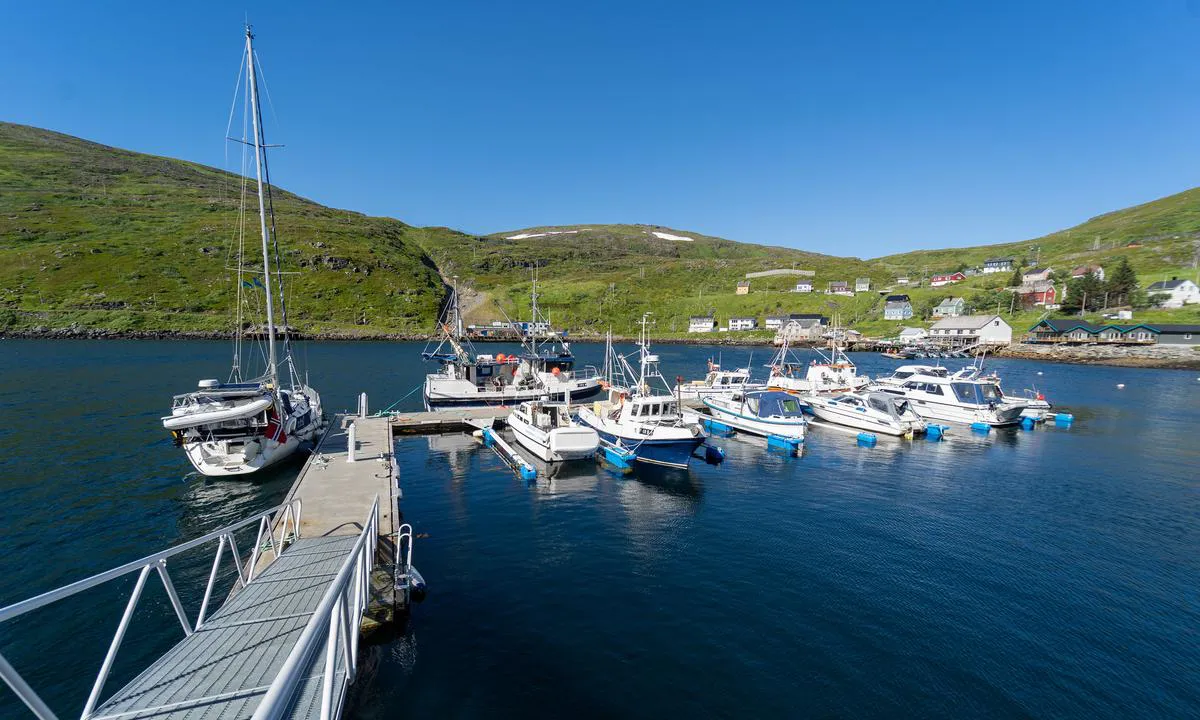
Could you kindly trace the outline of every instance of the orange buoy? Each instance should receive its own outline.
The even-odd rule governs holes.
[[[498,353],[496,356],[496,360],[499,362],[504,363],[507,358],[507,356],[503,353]]]
[[[556,377],[560,375],[561,371],[559,367],[554,367],[551,371],[552,375]]]

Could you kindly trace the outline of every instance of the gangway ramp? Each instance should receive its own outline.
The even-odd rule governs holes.
[[[377,497],[353,534],[305,537],[299,498],[197,539],[0,610],[0,623],[118,578],[137,573],[137,581],[81,715],[86,720],[202,720],[340,717],[346,690],[356,671],[360,621],[366,609],[379,529],[379,501]],[[183,631],[183,638],[121,689],[103,701],[106,679],[152,573],[160,577]],[[167,568],[171,557],[205,545],[216,545],[209,581],[193,621],[176,591]],[[0,654],[0,675],[39,719],[50,720],[57,716]],[[234,564],[238,576],[234,591],[210,616],[207,611],[215,603],[214,588],[223,564]],[[244,561],[238,554],[234,533],[257,523],[259,528],[253,551]],[[274,556],[269,563],[259,563],[263,555]]]

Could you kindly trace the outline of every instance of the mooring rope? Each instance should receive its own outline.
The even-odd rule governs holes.
[[[375,417],[378,417],[389,414],[394,408],[409,397],[418,390],[422,389],[423,383],[416,386],[409,392],[383,410],[374,414]]]

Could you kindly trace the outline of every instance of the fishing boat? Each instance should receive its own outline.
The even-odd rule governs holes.
[[[248,179],[249,148],[253,148],[254,176],[257,188],[262,261],[261,268],[250,267],[245,252],[245,226],[239,223],[236,245],[237,257],[233,364],[228,381],[201,379],[196,390],[175,396],[170,414],[160,420],[197,471],[206,476],[231,476],[252,473],[282,461],[302,447],[308,447],[324,426],[320,396],[298,373],[289,342],[283,275],[279,266],[280,249],[271,199],[271,190],[258,93],[259,74],[253,49],[253,35],[247,26],[245,37],[245,101],[253,138],[242,138],[242,176]],[[249,378],[243,375],[243,309],[260,303],[265,305],[265,327],[259,338],[266,340],[265,365],[261,374]],[[242,220],[250,191],[248,182],[242,182]],[[281,324],[276,324],[276,301],[281,312]]]
[[[424,403],[429,410],[458,406],[508,406],[545,397],[575,401],[589,398],[599,394],[601,378],[594,368],[575,371],[575,358],[565,337],[553,333],[554,339],[548,342],[539,339],[538,334],[524,334],[515,323],[510,323],[522,338],[522,353],[479,354],[464,334],[456,280],[443,316],[439,321],[440,335],[438,345],[421,353],[424,359],[441,363],[440,371],[426,375],[423,388]],[[532,304],[535,320],[539,317],[535,282]]]
[[[737,430],[763,436],[776,435],[800,440],[804,440],[807,424],[801,400],[789,393],[779,391],[760,390],[724,396],[712,396],[704,398],[703,402],[714,419]]]
[[[594,402],[591,408],[582,407],[579,412],[579,420],[597,431],[602,441],[617,446],[631,453],[637,462],[686,469],[695,450],[708,438],[698,423],[684,421],[677,398],[670,393],[658,368],[659,357],[651,353],[647,336],[648,312],[641,320],[641,336],[638,343],[639,369],[635,374],[626,358],[613,352],[610,339],[606,346],[605,367],[614,372],[605,380],[609,388],[607,399]],[[651,382],[660,383],[662,390],[653,388]]]
[[[979,422],[994,426],[1016,424],[1030,405],[1025,400],[1004,395],[997,377],[983,375],[968,369],[953,374],[943,367],[923,365],[903,365],[891,376],[876,380],[877,389],[909,400],[913,410],[923,419],[970,424]]]
[[[593,428],[579,424],[572,416],[570,406],[566,404],[540,401],[527,401],[521,403],[510,412],[507,421],[518,443],[535,454],[539,458],[548,462],[553,462],[591,458],[599,446],[599,435]]]
[[[823,421],[870,432],[896,436],[909,436],[926,431],[926,424],[913,409],[906,398],[882,391],[848,393],[831,396],[810,396],[807,401],[814,416]]]
[[[766,385],[750,383],[750,366],[725,371],[719,363],[715,363],[709,358],[705,379],[676,384],[674,392],[682,403],[701,403],[706,397],[727,396],[733,393],[765,389]]]
[[[855,391],[864,387],[871,381],[867,376],[858,376],[856,366],[847,357],[836,339],[830,339],[828,352],[816,351],[819,357],[806,364],[797,361],[791,356],[786,338],[769,365],[770,373],[767,383],[768,389],[782,391],[804,396],[812,394],[825,394]]]

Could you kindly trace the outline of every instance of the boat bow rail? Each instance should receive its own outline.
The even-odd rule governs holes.
[[[82,720],[109,718],[182,717],[203,707],[206,717],[277,718],[320,714],[323,719],[340,717],[347,687],[356,675],[359,623],[369,603],[370,581],[379,534],[379,500],[377,494],[358,536],[300,538],[302,504],[298,498],[182,544],[0,609],[0,624],[136,572],[137,579],[80,716]],[[104,702],[101,698],[113,665],[152,572],[159,575],[185,637]],[[168,572],[168,559],[215,542],[216,547],[205,591],[194,621],[190,618]],[[37,719],[57,720],[57,714],[0,653],[0,676]],[[236,572],[233,593],[211,614],[209,610],[227,548]],[[243,560],[234,535],[258,525],[253,550]],[[327,586],[315,579],[333,577]]]

